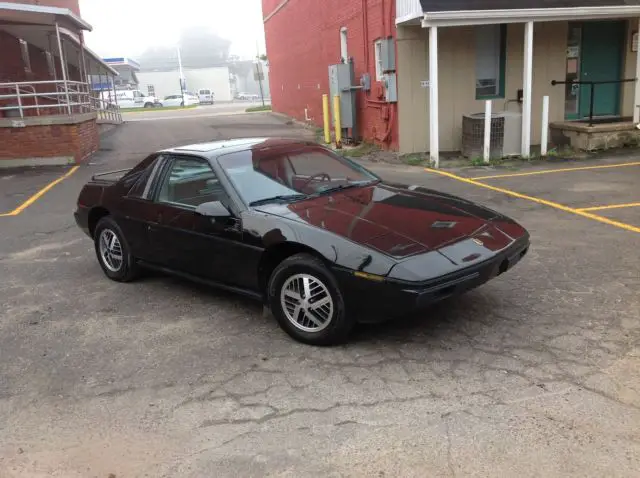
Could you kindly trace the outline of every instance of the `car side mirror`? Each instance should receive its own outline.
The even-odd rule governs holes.
[[[227,218],[231,217],[230,211],[224,206],[222,202],[218,201],[214,201],[201,204],[197,206],[195,212],[200,215],[207,217],[216,218]]]

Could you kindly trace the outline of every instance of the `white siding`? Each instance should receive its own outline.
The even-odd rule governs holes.
[[[216,68],[192,69],[185,69],[184,74],[187,84],[187,89],[192,92],[197,93],[197,89],[210,89],[215,93],[216,101],[231,101],[232,99],[229,78],[229,71],[227,67],[214,67]],[[156,96],[161,99],[170,95],[180,94],[179,73],[177,69],[172,71],[150,72],[141,72],[137,74],[139,81],[140,91],[147,92],[148,85],[154,86]]]
[[[421,19],[423,16],[423,12],[420,0],[396,0],[396,24],[399,24],[407,22],[416,23],[416,19]]]

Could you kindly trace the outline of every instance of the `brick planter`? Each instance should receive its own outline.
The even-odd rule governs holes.
[[[76,164],[85,160],[99,148],[99,135],[95,112],[85,114],[31,117],[22,119],[18,118],[0,118],[0,168],[7,167],[46,165]]]

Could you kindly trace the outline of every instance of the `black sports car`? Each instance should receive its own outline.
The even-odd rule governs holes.
[[[130,170],[95,175],[80,194],[75,215],[77,223],[94,241],[98,260],[106,275],[116,281],[131,281],[143,267],[161,270],[251,296],[267,303],[283,329],[295,339],[312,344],[332,344],[345,340],[355,323],[387,320],[482,284],[512,267],[527,253],[530,234],[516,222],[496,212],[457,197],[419,187],[387,183],[363,167],[316,144],[298,140],[258,138],[198,144],[154,153]]]

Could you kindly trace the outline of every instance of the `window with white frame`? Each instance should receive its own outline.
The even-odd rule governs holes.
[[[504,97],[505,68],[506,52],[506,25],[484,25],[475,27],[476,36],[476,99]]]
[[[376,40],[374,44],[375,65],[376,77],[377,82],[383,80],[383,71],[382,48],[382,40]]]
[[[32,72],[29,54],[29,46],[28,44],[25,40],[21,39],[19,40],[21,51],[21,52],[24,68],[25,73],[30,73]]]
[[[151,96],[155,96],[155,89],[154,85],[147,85],[148,95]]]
[[[343,63],[347,63],[349,59],[348,53],[347,36],[347,28],[343,26],[340,30],[340,40],[341,56]]]

